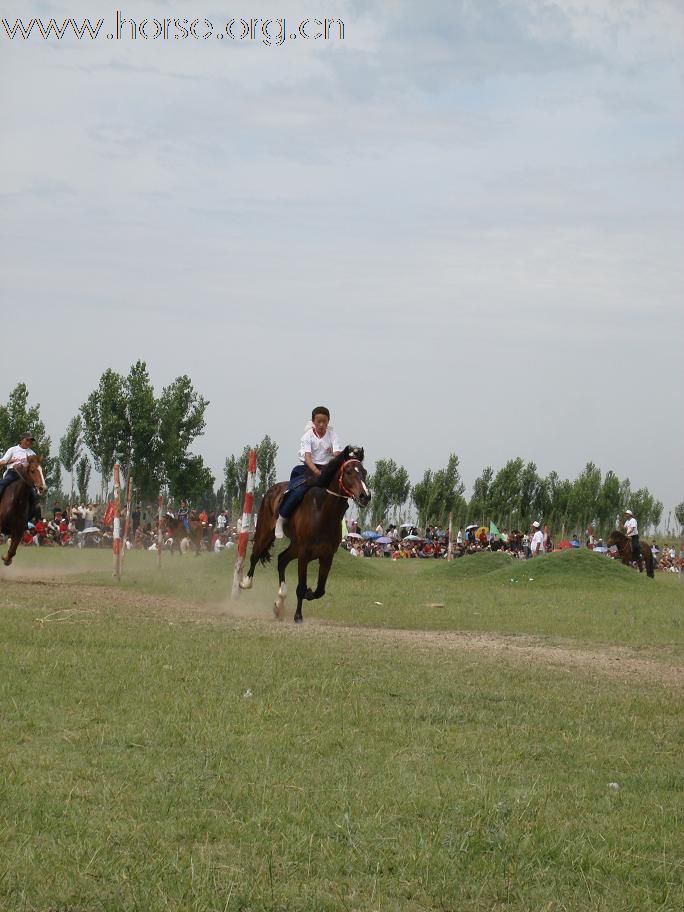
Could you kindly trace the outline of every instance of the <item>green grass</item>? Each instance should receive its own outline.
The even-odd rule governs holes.
[[[0,680],[0,909],[81,912],[96,910],[228,910],[388,910],[520,910],[622,910],[679,910],[683,907],[681,691],[657,678],[620,680],[611,674],[556,667],[466,648],[417,649],[394,635],[355,636],[321,625],[262,622],[211,613],[229,591],[233,565],[224,555],[182,560],[156,573],[153,555],[129,555],[122,585],[112,586],[109,554],[21,551],[15,569],[28,577],[13,583],[10,570],[0,578],[0,628],[4,660]],[[680,662],[682,590],[672,578],[651,579],[581,552],[517,565],[493,554],[447,563],[335,560],[328,598],[305,606],[305,616],[338,623],[544,635],[577,649],[629,643],[668,665]],[[258,568],[255,589],[240,598],[242,611],[274,594],[275,570]]]
[[[583,550],[555,554],[531,561],[516,561],[502,554],[485,553],[453,561],[417,560],[396,561],[352,558],[343,551],[336,556],[324,599],[303,604],[305,618],[357,626],[490,632],[574,640],[578,642],[623,645],[646,650],[663,646],[684,659],[684,584],[673,574],[658,573],[653,580],[604,556]],[[231,588],[234,558],[225,554],[171,559],[165,554],[163,572],[156,571],[156,554],[133,552],[126,556],[125,572],[120,587],[125,591],[172,597],[197,605],[217,604],[228,598]],[[109,552],[22,549],[16,570],[39,568],[41,573],[73,572],[73,582],[112,587],[112,561]],[[254,590],[241,594],[240,605],[262,607],[268,615],[277,589],[275,558],[269,566],[256,568]],[[295,609],[296,563],[288,566],[288,619]],[[311,566],[308,583],[314,584],[317,564]]]

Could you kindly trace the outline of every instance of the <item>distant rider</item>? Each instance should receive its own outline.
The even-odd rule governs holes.
[[[623,513],[624,527],[625,533],[630,541],[632,551],[633,559],[638,562],[641,558],[641,550],[639,540],[637,521],[631,510],[626,509]]]
[[[190,512],[188,504],[186,500],[181,500],[178,512],[178,518],[181,519],[186,530],[189,532],[189,514]]]

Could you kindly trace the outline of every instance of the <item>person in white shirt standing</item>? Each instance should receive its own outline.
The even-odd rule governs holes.
[[[330,412],[325,406],[318,406],[312,410],[311,422],[307,424],[304,434],[301,439],[299,455],[300,463],[292,470],[288,489],[281,503],[275,529],[275,537],[281,540],[284,536],[283,521],[290,517],[303,498],[308,488],[306,483],[311,477],[320,475],[322,468],[341,452],[337,435],[330,424]]]
[[[529,547],[530,549],[530,557],[534,558],[544,554],[544,535],[540,527],[540,523],[537,521],[533,521],[531,528],[531,535]]]
[[[631,510],[625,510],[623,513],[624,527],[625,533],[630,541],[634,560],[638,562],[641,558],[641,551],[638,532],[638,526],[637,521]]]
[[[0,460],[0,466],[5,466],[6,470],[3,477],[0,481],[0,501],[6,487],[21,477],[15,468],[26,468],[28,464],[28,457],[37,455],[31,447],[34,441],[33,435],[27,432],[20,436],[18,445],[10,447]],[[37,502],[35,491],[31,487],[30,492],[31,501],[29,519],[32,519],[36,512]]]

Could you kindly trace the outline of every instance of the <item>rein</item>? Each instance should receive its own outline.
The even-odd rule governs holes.
[[[349,464],[354,463],[362,464],[359,459],[350,459],[342,463],[338,474],[337,483],[338,487],[345,493],[340,493],[333,491],[328,488],[325,489],[327,493],[342,499],[352,498],[354,501],[356,496],[345,486],[342,480],[342,476],[345,469]]]

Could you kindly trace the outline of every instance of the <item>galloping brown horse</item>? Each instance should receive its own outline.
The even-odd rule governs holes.
[[[30,504],[30,488],[35,488],[40,492],[46,489],[46,485],[41,466],[41,456],[28,456],[27,468],[23,469],[15,465],[15,470],[20,477],[7,486],[0,500],[0,531],[10,536],[10,546],[6,555],[1,558],[7,567],[11,564],[28,523]]]
[[[309,489],[293,514],[284,524],[284,532],[290,540],[290,545],[278,555],[279,587],[274,609],[277,618],[281,618],[284,612],[286,595],[285,570],[291,560],[298,558],[297,606],[294,617],[295,623],[302,623],[302,601],[322,598],[325,592],[325,586],[335,553],[340,544],[342,535],[342,519],[351,499],[363,506],[369,504],[371,496],[366,484],[367,472],[362,463],[364,452],[362,447],[348,446],[327,465],[320,475],[309,482]],[[248,574],[239,584],[242,589],[252,588],[254,571],[258,560],[264,564],[270,560],[270,552],[275,539],[275,528],[279,507],[288,486],[288,482],[280,482],[268,490],[260,506]],[[307,584],[308,563],[316,559],[320,562],[316,589],[312,591]]]
[[[171,553],[178,549],[179,555],[183,553],[181,549],[181,542],[184,538],[188,537],[195,551],[195,557],[200,554],[202,540],[204,532],[204,527],[202,523],[195,520],[189,520],[189,530],[186,529],[181,518],[177,518],[167,514],[165,518],[167,535],[172,536],[172,542]]]
[[[632,550],[631,543],[629,537],[619,530],[614,530],[609,536],[607,540],[607,547],[616,546],[622,563],[626,565],[631,565],[635,559]],[[640,543],[640,551],[641,555],[640,559],[636,561],[640,574],[643,570],[645,565],[648,578],[654,578],[655,561],[648,543],[644,544]]]

